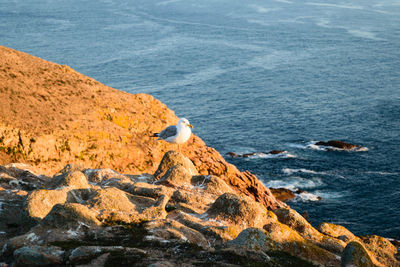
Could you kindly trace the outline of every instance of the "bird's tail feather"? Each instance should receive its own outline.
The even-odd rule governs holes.
[[[154,134],[150,137],[159,137],[159,133],[152,133]]]

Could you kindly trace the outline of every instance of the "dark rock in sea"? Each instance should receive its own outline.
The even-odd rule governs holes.
[[[271,150],[273,151],[269,151],[268,154],[272,154],[272,155],[285,153],[287,151],[281,150]]]
[[[318,142],[314,145],[321,146],[326,146],[340,149],[347,150],[352,150],[361,148],[361,146],[336,140],[331,140],[327,142],[321,141]]]
[[[229,152],[226,154],[234,158],[240,157],[241,156],[233,152]]]
[[[292,199],[296,197],[296,196],[293,191],[290,190],[285,188],[270,188],[270,189],[272,193],[275,197],[276,198],[281,201],[287,201]]]

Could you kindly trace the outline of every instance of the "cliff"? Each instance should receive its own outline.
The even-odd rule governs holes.
[[[0,45],[0,163],[23,162],[34,165],[41,173],[48,174],[54,173],[71,163],[80,164],[88,168],[111,168],[121,172],[134,174],[145,173],[154,173],[163,155],[170,150],[177,150],[176,146],[163,142],[157,142],[151,137],[154,132],[158,132],[168,125],[175,124],[178,119],[170,109],[150,95],[125,93],[104,85],[65,66],[56,64]],[[191,139],[181,147],[183,154],[192,160],[201,175],[217,175],[234,187],[236,191],[246,194],[270,208],[282,207],[284,204],[276,200],[269,190],[253,175],[248,172],[239,172],[235,166],[228,164],[216,150],[207,146],[199,137],[192,135]]]

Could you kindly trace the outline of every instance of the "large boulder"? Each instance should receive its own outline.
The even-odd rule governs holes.
[[[36,190],[30,193],[26,202],[27,204],[27,210],[29,215],[33,218],[41,219],[45,217],[56,204],[62,204],[67,201],[68,189],[49,190],[45,189],[39,189],[41,190]]]
[[[180,153],[175,151],[168,151],[163,157],[158,167],[158,168],[154,174],[154,176],[157,180],[162,178],[171,168],[177,165],[181,165],[183,169],[187,170],[187,171],[190,176],[197,175],[198,175],[197,169],[196,168],[191,160]]]
[[[235,225],[241,229],[252,227],[262,228],[265,224],[273,219],[269,214],[265,207],[245,196],[239,196],[235,194],[229,193],[225,193],[217,198],[210,208],[206,213],[206,216],[211,219],[227,221],[228,222]]]
[[[376,235],[369,235],[361,237],[360,238],[365,248],[373,254],[372,259],[374,264],[384,266],[396,266],[399,264],[396,258],[398,254],[397,248],[387,239]]]
[[[322,233],[329,236],[340,239],[341,240],[347,242],[356,239],[356,236],[346,228],[340,225],[333,224],[324,222],[325,223],[321,223],[318,227],[318,230]]]
[[[287,225],[298,232],[301,236],[317,245],[334,253],[341,253],[346,245],[346,243],[338,239],[325,235],[321,233],[312,226],[306,219],[293,209],[278,209],[274,211],[278,218],[280,222]]]
[[[50,212],[41,222],[42,226],[43,225],[49,226],[53,228],[69,229],[78,227],[82,224],[89,226],[98,226],[102,224],[97,220],[95,213],[87,207],[81,204],[75,203],[68,203],[66,204],[58,204],[54,206]]]
[[[365,248],[361,243],[354,241],[348,243],[341,256],[341,266],[344,267],[350,267],[354,266],[361,267],[373,267],[374,265],[370,256]]]
[[[271,222],[264,227],[264,230],[255,228],[249,228],[242,231],[234,240],[227,242],[227,246],[232,247],[238,247],[244,249],[258,251],[263,251],[269,254],[279,253],[283,251],[296,258],[301,258],[295,263],[287,264],[293,266],[305,264],[300,260],[305,260],[311,266],[310,262],[319,266],[338,266],[340,263],[337,256],[330,252],[316,246],[302,237],[295,231],[287,226],[276,222]]]
[[[49,187],[54,189],[58,188],[67,187],[78,189],[85,189],[90,187],[89,183],[88,185],[88,180],[84,173],[80,171],[77,170],[69,172],[66,172],[58,176],[56,176],[51,179]]]
[[[184,185],[190,185],[192,176],[191,172],[181,164],[177,164],[168,169],[162,177],[157,182],[157,184],[162,184],[177,187]]]

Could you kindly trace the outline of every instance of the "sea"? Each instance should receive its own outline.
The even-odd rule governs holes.
[[[249,170],[270,187],[279,187],[305,191],[287,204],[302,214],[315,226],[324,221],[342,225],[358,235],[374,234],[400,240],[400,0],[129,0],[56,0],[0,0],[0,44],[61,64],[65,64],[109,86],[131,93],[148,93],[161,100],[180,117],[186,117],[194,126],[194,132],[241,170]],[[362,149],[354,151],[331,150],[314,145],[318,141],[327,141],[333,139],[360,145]],[[230,158],[226,152],[258,154],[247,158]],[[265,153],[271,150],[286,150],[284,154],[273,156]]]

